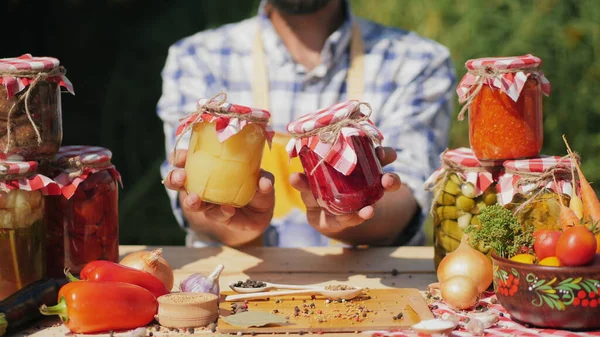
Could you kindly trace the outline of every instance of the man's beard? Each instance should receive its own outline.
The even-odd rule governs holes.
[[[332,1],[330,0],[267,0],[276,9],[284,13],[292,15],[298,15],[309,14],[314,13],[323,8]]]

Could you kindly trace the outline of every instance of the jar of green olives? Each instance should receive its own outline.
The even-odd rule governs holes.
[[[510,160],[504,162],[504,172],[498,182],[498,203],[511,210],[520,223],[526,228],[532,226],[536,229],[544,228],[555,229],[560,229],[559,217],[560,213],[560,202],[567,207],[574,189],[571,159],[567,157],[551,156],[545,156],[521,160]]]
[[[455,250],[460,244],[464,231],[470,224],[479,225],[479,211],[487,205],[497,204],[496,183],[502,169],[502,162],[480,162],[469,148],[458,148],[445,151],[441,156],[442,166],[430,176],[425,184],[427,189],[433,193],[433,198],[431,211],[434,229],[434,262],[436,269],[446,254]],[[489,256],[490,252],[489,247],[481,245],[476,248]]]

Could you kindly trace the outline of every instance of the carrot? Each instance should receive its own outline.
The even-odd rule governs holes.
[[[561,230],[564,231],[571,227],[575,226],[580,223],[580,219],[576,215],[572,209],[566,206],[561,193],[557,193],[559,197],[559,202],[558,202],[560,210],[559,215],[559,219],[558,219]],[[554,177],[555,186],[559,186],[556,182],[556,177]]]
[[[597,227],[597,225],[600,220],[600,202],[597,197],[593,189],[590,184],[585,177],[566,139],[565,135],[563,135],[563,139],[566,145],[569,154],[574,164],[577,171],[579,180],[580,188],[580,194],[582,199],[583,209],[583,221],[591,221],[593,227]]]

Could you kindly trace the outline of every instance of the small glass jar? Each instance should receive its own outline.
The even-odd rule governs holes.
[[[3,158],[23,160],[38,160],[51,159],[57,152],[62,142],[63,137],[60,86],[65,87],[69,92],[73,93],[72,85],[65,76],[66,72],[57,59],[49,57],[34,57],[27,54],[17,58],[0,59],[0,105],[0,148]]]
[[[432,192],[434,197],[431,210],[434,229],[434,264],[436,269],[443,258],[459,246],[465,230],[470,225],[479,226],[479,214],[482,208],[486,206],[497,204],[496,185],[502,169],[502,162],[480,162],[474,155],[471,149],[465,147],[446,151],[441,156],[442,166],[431,175],[426,182],[426,188]],[[480,244],[477,249],[491,258],[491,252],[490,247]]]
[[[379,145],[382,135],[372,124],[367,121],[368,117],[360,112],[360,107],[363,103],[356,101],[350,101],[343,104],[343,108],[338,105],[301,117],[288,125],[288,131],[294,135],[288,146],[288,152],[291,158],[298,156],[301,162],[309,183],[313,196],[322,208],[331,214],[338,215],[355,212],[366,206],[373,204],[383,197],[384,191],[381,181],[383,172],[375,151],[375,146]],[[347,113],[343,115],[338,112],[345,107]]]
[[[121,180],[120,175],[111,162],[111,152],[104,148],[84,146],[64,146],[51,163],[53,179],[61,186],[61,195],[47,196],[45,217],[47,225],[47,262],[48,276],[57,277],[64,275],[63,270],[67,268],[77,274],[84,265],[91,261],[102,260],[118,262],[119,251],[118,198],[118,184]]]
[[[43,193],[45,184],[37,173],[37,162],[1,162],[0,168],[0,301],[23,287],[44,277],[45,273],[45,227],[43,219],[45,204]]]
[[[186,131],[191,129],[191,134],[185,167],[186,177],[185,187],[186,191],[196,193],[201,200],[214,204],[227,205],[239,208],[248,204],[254,195],[257,189],[263,150],[267,141],[271,141],[272,133],[267,125],[270,115],[266,110],[259,110],[227,103],[221,103],[210,100],[203,99],[198,102],[198,111],[183,121],[180,136]]]
[[[471,147],[476,157],[482,160],[505,160],[538,157],[543,143],[543,122],[542,93],[549,95],[550,85],[542,73],[537,70],[541,62],[540,58],[530,55],[516,57],[476,59],[466,62],[468,72],[459,85],[459,94],[463,93],[460,100],[467,103],[463,109],[469,107],[469,138]]]
[[[514,215],[524,227],[538,229],[545,228],[561,230],[559,219],[560,215],[560,203],[568,207],[574,189],[571,172],[571,159],[555,156],[546,156],[524,160],[513,160],[504,162],[504,172],[499,181],[499,203],[512,211]]]

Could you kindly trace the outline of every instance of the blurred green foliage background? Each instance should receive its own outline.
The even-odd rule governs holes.
[[[0,57],[11,57],[26,54],[57,56],[68,71],[68,76],[75,86],[76,96],[63,95],[64,145],[78,144],[106,146],[113,151],[113,161],[123,175],[125,187],[121,194],[120,208],[121,244],[183,245],[184,234],[178,227],[171,213],[166,195],[160,181],[158,167],[164,156],[162,125],[156,114],[156,104],[161,92],[160,72],[164,64],[168,47],[179,39],[205,29],[240,20],[256,14],[258,0],[89,0],[58,0],[54,1],[6,0],[4,14],[5,41],[0,47]],[[464,75],[464,62],[470,58],[517,55],[530,53],[543,58],[543,69],[553,86],[552,95],[544,100],[545,124],[544,154],[560,155],[566,154],[560,135],[566,134],[573,148],[582,155],[584,172],[592,182],[600,180],[599,154],[600,146],[600,3],[596,0],[350,0],[355,14],[384,24],[415,31],[424,36],[438,41],[450,48],[459,78]],[[467,122],[454,121],[451,132],[451,147],[468,146]]]

